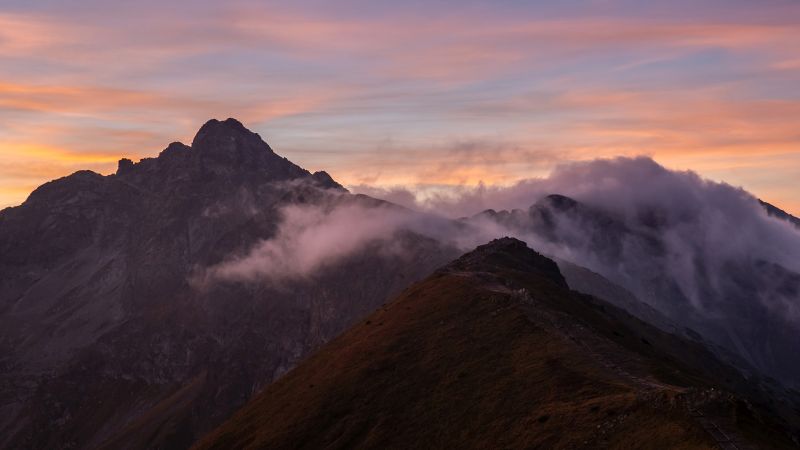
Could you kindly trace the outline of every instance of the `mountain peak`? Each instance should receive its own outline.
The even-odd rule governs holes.
[[[239,134],[255,134],[248,130],[239,120],[232,118],[228,118],[228,119],[221,121],[217,119],[211,119],[202,125],[195,137],[193,141],[192,146],[208,137],[217,134],[226,134],[230,135]]]
[[[474,250],[465,254],[449,265],[445,267],[445,271],[487,272],[494,273],[515,271],[522,272],[535,273],[566,289],[567,285],[556,263],[550,259],[529,248],[525,242],[511,237],[504,237],[493,240],[486,244],[479,246]]]
[[[252,188],[261,184],[298,179],[302,179],[319,188],[346,191],[344,187],[338,183],[326,172],[320,171],[313,174],[274,152],[258,134],[249,130],[238,120],[230,118],[222,121],[215,119],[207,121],[199,130],[190,146],[180,142],[172,142],[155,157],[145,157],[136,162],[128,158],[119,159],[116,173],[109,177],[118,180],[125,180],[125,184],[151,192],[185,189],[187,185],[193,185],[192,190],[196,190],[201,185],[213,190],[230,189],[245,186]],[[108,195],[104,188],[107,177],[85,171],[80,171],[70,176],[51,181],[35,190],[29,198],[33,203],[63,191],[65,198],[82,191],[91,191],[97,195]],[[84,195],[76,198],[88,198]]]
[[[342,185],[337,182],[325,171],[317,171],[312,174],[312,179],[320,186],[324,188],[331,189],[335,189],[346,190]]]
[[[272,150],[267,143],[263,141],[259,135],[249,130],[239,121],[233,118],[229,118],[223,121],[212,119],[206,122],[199,130],[193,139],[191,148],[203,151],[213,150],[216,152],[229,152],[240,148],[244,146],[253,149],[266,150],[271,153]]]
[[[240,175],[244,173],[257,173],[261,176],[267,175],[273,179],[290,179],[311,176],[309,172],[294,164],[285,158],[275,154],[271,147],[256,133],[252,132],[236,119],[229,118],[223,121],[213,119],[208,121],[200,128],[192,142],[191,149],[192,158],[202,162],[204,168],[218,174],[229,175]]]

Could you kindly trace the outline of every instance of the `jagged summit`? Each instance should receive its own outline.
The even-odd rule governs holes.
[[[258,155],[262,153],[277,156],[268,144],[262,140],[258,134],[250,131],[239,121],[233,118],[229,118],[223,121],[212,119],[208,121],[198,130],[190,146],[178,141],[173,142],[160,152],[157,158],[145,158],[139,163],[135,163],[129,158],[120,158],[116,175],[124,175],[132,172],[135,167],[142,163],[146,166],[154,159],[163,163],[170,161],[185,159],[216,159],[220,162],[239,163],[248,163],[247,159],[259,159]],[[286,162],[285,158],[278,157],[282,162]],[[239,164],[245,168],[246,164]]]
[[[256,192],[260,186],[276,182],[296,180],[305,182],[310,186],[326,189],[347,190],[324,171],[310,172],[278,154],[256,133],[249,130],[238,120],[230,118],[223,121],[212,119],[205,123],[196,134],[191,146],[178,142],[172,142],[155,157],[148,157],[135,162],[129,158],[119,159],[116,173],[107,176],[88,170],[82,170],[46,183],[34,190],[24,204],[59,205],[59,208],[116,195],[128,195],[120,192],[120,188],[137,190],[141,193],[195,192],[194,197],[199,190],[211,192],[231,192],[243,187]]]
[[[212,119],[208,121],[199,129],[194,138],[191,145],[193,149],[204,151],[209,150],[217,152],[244,147],[249,147],[254,150],[267,151],[265,152],[274,153],[268,144],[262,140],[260,136],[246,128],[242,123],[233,118],[229,118],[223,121]]]
[[[326,171],[317,171],[312,174],[312,178],[318,183],[323,186],[331,188],[336,188],[345,189],[341,185],[334,180]]]
[[[269,145],[256,133],[249,130],[238,120],[230,118],[223,121],[213,119],[206,122],[196,134],[190,146],[174,141],[155,158],[146,158],[138,163],[125,159],[120,160],[117,175],[130,177],[144,173],[156,172],[183,178],[187,177],[204,178],[209,174],[226,178],[250,174],[262,179],[281,180],[308,177],[312,176],[309,172],[275,153]],[[334,182],[324,187],[341,187]]]
[[[228,118],[224,120],[210,119],[198,130],[194,143],[198,138],[202,138],[205,133],[216,131],[220,131],[236,132],[245,134],[249,134],[252,132],[244,126],[240,121],[234,118]]]
[[[493,240],[486,244],[479,246],[474,250],[465,254],[445,267],[443,271],[458,271],[498,273],[512,271],[536,274],[549,280],[561,287],[567,288],[567,284],[560,272],[556,263],[527,246],[526,242],[510,237],[505,237]]]
[[[312,173],[279,155],[256,133],[249,130],[238,120],[230,118],[223,121],[215,119],[209,120],[199,129],[190,146],[180,142],[172,142],[155,157],[144,158],[137,162],[127,158],[120,159],[115,174],[109,177],[88,171],[81,171],[45,184],[31,196],[34,200],[42,196],[42,192],[62,192],[65,198],[74,196],[74,187],[79,185],[82,190],[94,187],[96,193],[101,193],[111,178],[122,180],[126,185],[144,189],[149,192],[189,188],[196,185],[208,186],[220,184],[230,187],[245,185],[252,187],[271,182],[304,179],[312,185],[326,189],[346,190],[325,171]]]

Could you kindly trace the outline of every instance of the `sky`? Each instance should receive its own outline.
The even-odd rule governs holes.
[[[796,0],[707,0],[656,2],[642,0],[490,1],[189,1],[0,0],[0,207],[20,204],[37,185],[84,168],[112,174],[118,159],[154,156],[174,140],[188,143],[206,119],[235,117],[266,139],[277,153],[310,170],[325,170],[344,185],[397,186],[445,190],[456,186],[499,185],[544,176],[561,163],[617,156],[647,155],[670,169],[695,170],[704,177],[742,187],[789,212],[800,214],[800,47],[800,3]]]

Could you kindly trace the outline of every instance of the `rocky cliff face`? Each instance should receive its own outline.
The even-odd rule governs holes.
[[[453,254],[452,250],[409,232],[398,238],[405,250],[401,256],[373,251],[351,255],[335,267],[325,268],[313,277],[274,283],[214,283],[199,289],[190,283],[193,273],[274,236],[283,206],[334,201],[374,204],[378,201],[349,194],[325,172],[311,173],[275,154],[265,142],[233,119],[205,123],[190,146],[174,142],[157,156],[136,163],[123,159],[116,174],[104,176],[85,170],[41,186],[20,206],[0,211],[0,432],[0,448],[43,448],[122,447],[186,448],[202,432],[217,424],[261,387],[296,364],[299,359]]]

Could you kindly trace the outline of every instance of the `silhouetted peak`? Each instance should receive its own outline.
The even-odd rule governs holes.
[[[335,181],[327,172],[323,171],[318,171],[313,173],[312,177],[319,186],[328,189],[339,189],[346,190],[343,186]]]
[[[535,273],[549,280],[562,287],[568,287],[555,262],[530,248],[523,241],[509,237],[502,238],[493,240],[486,244],[479,246],[474,250],[465,254],[446,267],[445,270],[500,273],[505,272],[524,272]]]
[[[563,195],[557,194],[550,194],[537,202],[537,205],[544,206],[548,206],[553,208],[557,210],[563,211],[573,209],[577,207],[579,203],[575,200],[569,197]]]
[[[167,148],[162,151],[159,155],[161,157],[181,157],[187,155],[192,148],[180,142],[173,142],[169,144]]]
[[[152,192],[165,190],[170,191],[187,184],[197,183],[207,186],[214,183],[230,187],[299,179],[319,188],[346,190],[327,173],[322,171],[313,174],[274,153],[258,134],[250,131],[238,120],[230,118],[223,121],[212,119],[205,123],[197,133],[191,146],[178,142],[172,142],[155,157],[143,158],[137,162],[127,158],[119,159],[115,177],[137,187],[143,187]],[[86,190],[91,186],[103,184],[105,176],[87,171],[82,171],[41,186],[32,196],[34,202],[39,198],[50,198],[54,193],[65,191],[65,195]],[[101,192],[98,186],[94,191]]]
[[[508,252],[537,253],[533,250],[529,248],[525,242],[512,237],[504,237],[490,241],[489,243],[478,246],[474,252],[481,253],[485,255],[501,252]]]
[[[192,143],[192,148],[204,150],[206,149],[221,150],[233,150],[244,145],[260,147],[271,152],[271,148],[256,134],[246,128],[242,123],[235,119],[230,118],[223,121],[212,119],[206,122],[199,130],[195,136]]]
[[[234,118],[228,118],[220,123],[230,127],[237,128],[241,130],[248,131],[241,122]],[[216,119],[211,119],[214,120]]]
[[[122,175],[131,171],[134,167],[134,163],[131,159],[123,158],[118,161],[118,167],[116,173],[118,175]]]
[[[240,122],[234,119],[229,119],[222,121],[212,119],[204,124],[200,129],[193,140],[191,148],[192,158],[202,161],[204,169],[219,174],[233,175],[247,172],[256,173],[274,179],[291,179],[311,175],[308,172],[274,153],[267,143],[263,141],[259,135],[249,130]]]

